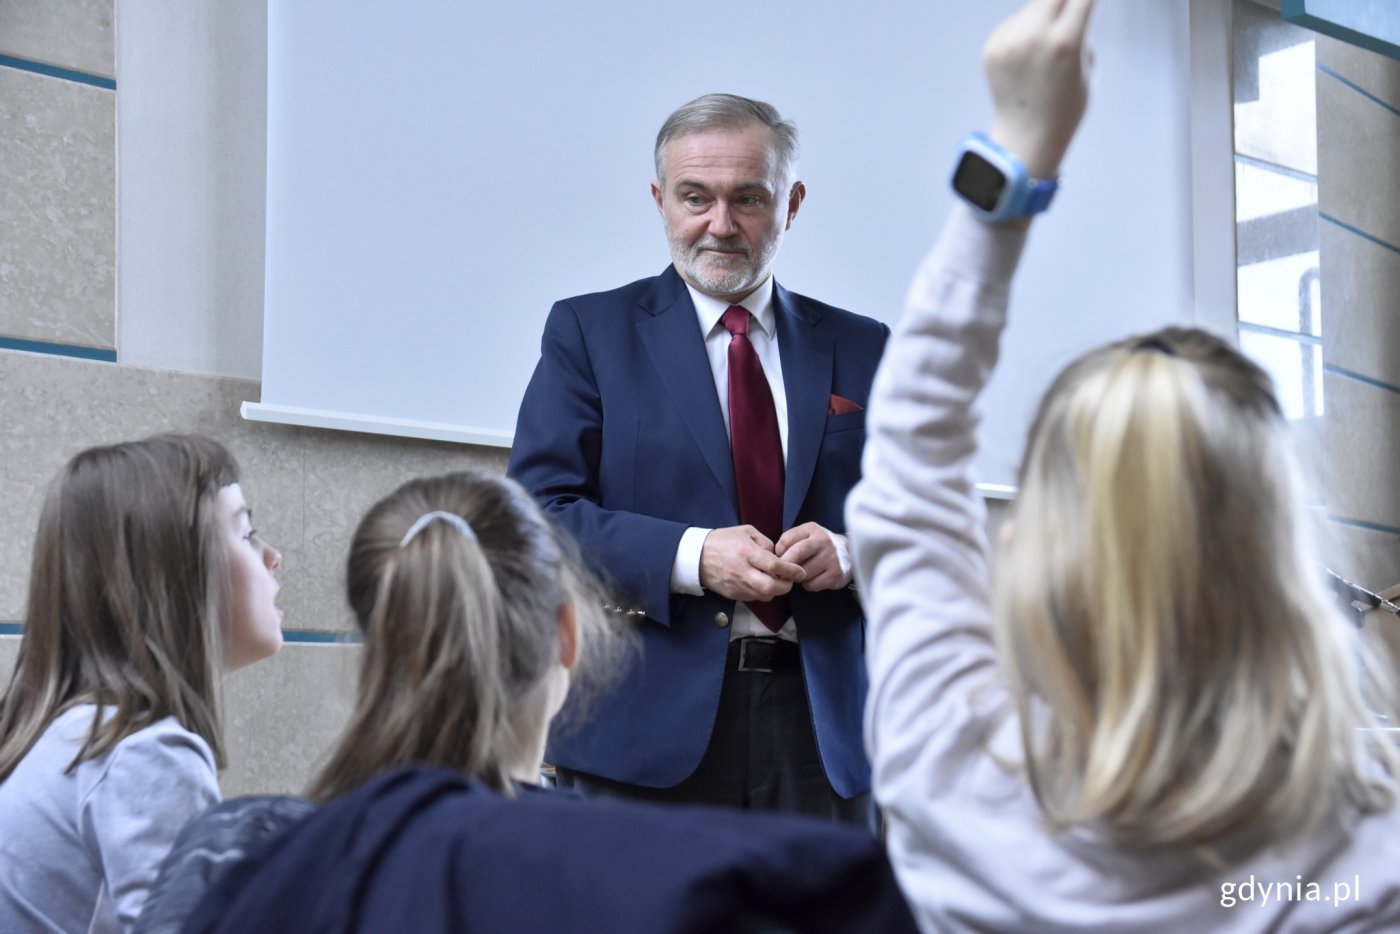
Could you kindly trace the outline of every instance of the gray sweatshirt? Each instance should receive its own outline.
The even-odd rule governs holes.
[[[93,719],[95,707],[82,704],[58,716],[0,788],[0,932],[121,932],[135,923],[162,859],[183,825],[220,799],[213,754],[205,741],[168,717],[126,738],[103,757],[85,761],[66,774]]]

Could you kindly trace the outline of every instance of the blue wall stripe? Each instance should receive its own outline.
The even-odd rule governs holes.
[[[1238,153],[1234,154],[1234,162],[1249,166],[1273,173],[1282,175],[1313,184],[1317,184],[1317,176],[1275,163]]]
[[[283,630],[284,642],[291,644],[359,644],[362,640],[358,633],[320,631],[316,630]],[[22,635],[23,624],[16,622],[0,622],[0,636],[13,636]]]
[[[112,349],[93,348],[50,342],[4,337],[0,337],[0,350],[15,350],[27,352],[70,357],[116,363],[118,354]]]
[[[302,644],[360,644],[362,640],[358,633],[315,630],[283,630],[284,642]]]
[[[1345,369],[1330,363],[1324,363],[1323,368],[1325,372],[1390,392],[1400,394],[1400,387]]]
[[[1239,330],[1284,338],[1308,345],[1321,345],[1322,339],[1318,336],[1239,320],[1238,325]]]
[[[1380,524],[1361,520],[1329,515],[1329,521],[1342,525],[1353,527],[1361,529],[1400,537],[1400,528]]]
[[[1346,42],[1394,59],[1400,59],[1400,25],[1390,10],[1394,3],[1374,2],[1359,3],[1354,0],[1281,0],[1281,14],[1283,19]]]
[[[1400,116],[1400,109],[1372,93],[1365,88],[1340,74],[1328,66],[1318,64],[1317,69],[1370,100],[1393,114]]]
[[[1394,252],[1400,253],[1400,248],[1374,235],[1341,220],[1324,212],[1318,211],[1319,218],[1371,242]]]
[[[42,75],[110,90],[116,90],[116,84],[113,79],[74,70],[0,54],[0,66]]]

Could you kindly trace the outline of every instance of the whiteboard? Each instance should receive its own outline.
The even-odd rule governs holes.
[[[956,141],[990,119],[978,58],[983,37],[1017,2],[716,2],[703,8],[622,0],[593,5],[544,0],[497,4],[418,0],[269,0],[267,241],[262,400],[244,406],[249,418],[508,446],[548,309],[555,300],[658,274],[670,260],[650,190],[654,134],[673,108],[707,91],[729,91],[770,101],[799,126],[807,199],[784,243],[774,274],[789,289],[893,323],[916,265],[932,242],[951,200],[946,183]],[[1091,112],[1065,165],[1061,191],[1051,212],[1037,223],[1020,273],[1001,367],[986,392],[981,477],[1010,484],[1034,402],[1055,371],[1081,350],[1123,334],[1191,319],[1188,3],[1101,3],[1093,29],[1097,60]]]

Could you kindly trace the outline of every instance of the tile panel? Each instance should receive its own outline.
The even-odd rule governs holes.
[[[115,78],[114,51],[114,0],[0,0],[0,54],[107,78]]]
[[[115,96],[111,91],[0,66],[0,336],[105,349],[115,348]]]

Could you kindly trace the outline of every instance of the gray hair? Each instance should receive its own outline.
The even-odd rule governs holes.
[[[758,122],[772,131],[780,178],[789,184],[793,181],[799,152],[798,133],[795,124],[783,118],[773,106],[765,102],[725,93],[712,93],[696,98],[673,112],[663,124],[657,136],[654,152],[657,179],[664,183],[663,152],[666,145],[673,139],[697,132],[715,129],[740,129]]]

